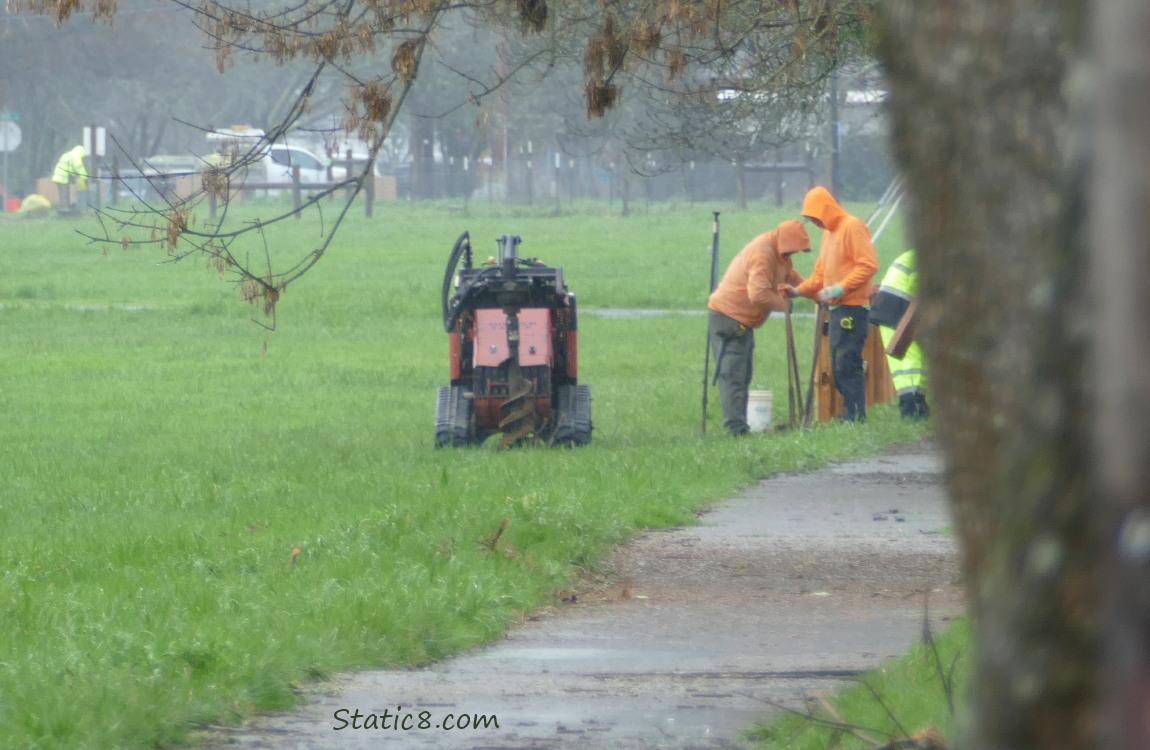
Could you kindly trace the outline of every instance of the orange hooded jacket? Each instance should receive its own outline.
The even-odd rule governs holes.
[[[824,226],[819,255],[811,274],[796,290],[804,296],[814,298],[821,289],[839,284],[844,292],[833,304],[860,306],[869,305],[872,288],[871,280],[879,268],[877,255],[865,222],[847,213],[826,188],[817,186],[808,191],[803,203],[802,216],[817,218]]]
[[[731,262],[722,279],[709,299],[708,308],[727,316],[751,328],[756,328],[762,325],[772,311],[784,311],[788,302],[776,290],[780,283],[798,285],[803,279],[794,268],[791,259],[782,254],[810,250],[810,238],[801,221],[788,219],[774,229],[760,235],[745,246]]]

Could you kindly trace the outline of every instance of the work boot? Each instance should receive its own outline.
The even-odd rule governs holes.
[[[930,412],[926,399],[925,394],[919,393],[915,395],[915,412],[914,417],[915,419],[924,420],[929,418]]]
[[[918,418],[918,394],[910,393],[906,393],[899,396],[899,406],[901,419],[914,419]]]

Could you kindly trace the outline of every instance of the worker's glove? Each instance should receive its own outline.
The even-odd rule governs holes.
[[[843,289],[841,285],[836,284],[829,287],[825,287],[818,292],[817,299],[821,302],[829,302],[842,296],[843,294]]]
[[[777,286],[777,292],[785,298],[793,298],[799,296],[799,293],[798,289],[788,284],[782,283]]]

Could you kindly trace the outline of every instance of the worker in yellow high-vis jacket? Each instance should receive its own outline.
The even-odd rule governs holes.
[[[87,187],[88,173],[85,162],[87,152],[83,145],[77,145],[60,156],[51,179],[57,185],[58,199],[57,204],[60,211],[71,211],[73,199],[71,186],[75,186],[77,193],[85,191]]]
[[[908,250],[899,256],[888,269],[873,300],[870,317],[872,323],[878,325],[884,346],[889,348],[893,335],[917,291],[916,255],[914,250]],[[926,398],[926,377],[922,350],[917,341],[912,341],[901,360],[888,355],[888,364],[898,396],[901,416],[910,419],[924,419],[930,416]]]

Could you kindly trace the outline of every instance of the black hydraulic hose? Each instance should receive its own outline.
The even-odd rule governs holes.
[[[469,283],[456,294],[450,301],[444,314],[445,320],[445,331],[450,332],[466,305],[469,298],[488,288],[488,285],[492,279],[498,277],[502,269],[500,266],[487,266],[471,277]]]
[[[451,286],[456,269],[463,254],[470,251],[469,231],[464,231],[455,242],[446,267],[442,288],[442,306],[445,331],[450,332],[458,313],[451,310],[449,305]]]

